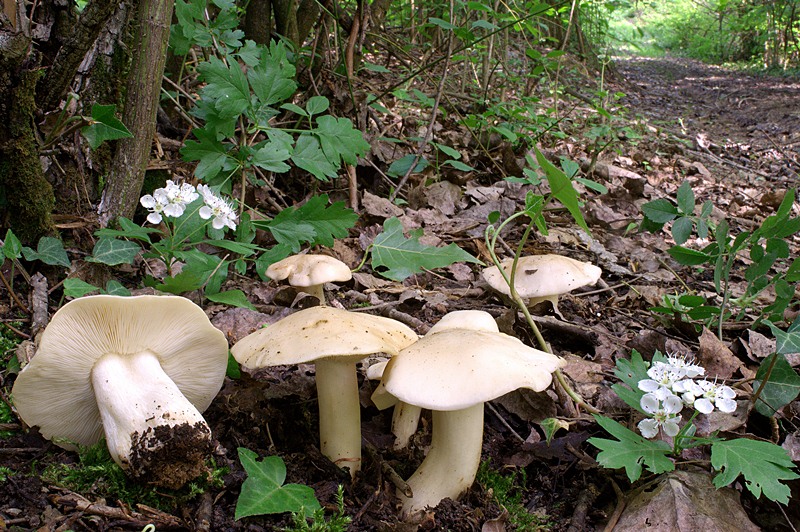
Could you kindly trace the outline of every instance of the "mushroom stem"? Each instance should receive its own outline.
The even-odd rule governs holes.
[[[156,355],[148,351],[131,356],[108,353],[97,360],[92,369],[91,380],[110,453],[113,459],[133,476],[146,478],[148,482],[165,487],[180,486],[199,475],[204,469],[204,460],[210,450],[210,429],[200,413],[184,395],[163,369]]]
[[[349,468],[351,476],[355,476],[361,465],[361,445],[360,406],[356,365],[355,362],[339,361],[333,358],[324,358],[316,360],[316,381],[319,407],[320,429],[320,451],[338,466]]]
[[[421,407],[400,401],[394,406],[391,428],[392,433],[395,437],[393,448],[396,450],[404,449],[408,446],[410,439],[417,430],[421,413]]]
[[[302,291],[318,299],[320,306],[326,306],[326,301],[324,293],[324,284],[319,284],[300,288]]]
[[[455,499],[470,487],[474,481],[480,462],[482,444],[484,407],[483,402],[464,409],[449,411],[432,411],[432,440],[430,450],[420,466],[407,482],[413,493],[413,497],[409,498],[401,494],[398,495],[403,504],[402,514],[406,517],[428,507],[434,507],[445,498]]]

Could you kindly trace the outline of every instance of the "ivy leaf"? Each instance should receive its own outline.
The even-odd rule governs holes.
[[[228,291],[205,295],[208,299],[213,302],[241,308],[247,308],[251,310],[256,310],[246,297],[243,291],[237,289]]]
[[[195,171],[195,175],[202,180],[209,180],[215,177],[223,168],[228,157],[228,148],[230,145],[217,141],[216,135],[203,129],[195,129],[194,132],[199,141],[186,141],[185,146],[179,151],[185,161],[199,161]]]
[[[720,488],[731,484],[739,475],[743,475],[748,489],[757,499],[763,493],[768,499],[784,504],[788,504],[791,489],[780,481],[800,478],[794,470],[794,464],[783,448],[770,442],[739,438],[737,439],[715,441],[711,447],[711,465],[720,472],[713,480],[715,487]]]
[[[132,137],[132,134],[120,120],[116,118],[115,113],[116,108],[115,105],[105,105],[93,104],[91,112],[91,125],[81,128],[81,133],[87,140],[90,146],[93,150],[100,146],[104,141]]]
[[[21,258],[22,246],[20,241],[12,231],[8,228],[2,247],[2,251],[5,258],[12,259]]]
[[[92,292],[100,291],[100,288],[77,278],[68,278],[63,281],[64,292],[64,296],[70,298],[77,298],[82,297]]]
[[[460,261],[480,263],[479,260],[452,243],[444,247],[438,247],[426,246],[418,241],[423,232],[419,230],[411,233],[410,238],[405,238],[400,220],[395,216],[384,221],[383,232],[376,237],[371,248],[373,269],[384,267],[386,271],[379,271],[380,275],[396,281],[400,281],[424,269],[433,269],[447,266]]]
[[[132,264],[137,254],[141,251],[141,247],[137,243],[113,238],[101,237],[96,243],[93,249],[92,255],[86,258],[85,261],[105,264],[111,266],[122,264]]]
[[[100,237],[124,237],[124,238],[141,240],[149,244],[152,243],[149,235],[152,233],[161,233],[160,229],[152,227],[144,227],[136,224],[130,220],[124,217],[120,217],[118,221],[121,229],[119,230],[107,228],[103,228],[94,232],[95,236]]]
[[[767,417],[772,417],[776,411],[788,404],[800,395],[800,377],[788,362],[783,354],[774,353],[763,360],[757,372],[752,389],[757,390],[764,379],[774,357],[778,357],[755,404],[755,408],[758,412]]]
[[[776,339],[776,352],[782,354],[795,353],[800,352],[800,318],[796,318],[794,322],[789,327],[786,332],[783,331],[770,322],[766,322],[771,329]]]
[[[597,455],[597,461],[604,467],[613,469],[624,468],[630,481],[634,482],[640,478],[643,465],[652,473],[658,474],[674,470],[674,464],[667,456],[671,451],[670,445],[661,440],[647,440],[612,419],[598,415],[593,415],[598,424],[618,440],[591,438],[587,441],[602,451]]]
[[[370,148],[370,144],[364,140],[362,133],[354,128],[352,122],[346,118],[339,118],[329,115],[324,115],[317,118],[317,128],[313,132],[319,138],[323,152],[328,160],[337,167],[342,159],[347,164],[353,165],[357,164],[357,158],[364,155]]]
[[[247,477],[242,485],[240,494],[235,509],[235,519],[256,515],[290,512],[296,513],[303,512],[308,515],[319,509],[320,505],[314,494],[314,490],[308,486],[297,484],[290,484],[282,485],[286,477],[286,469],[285,464],[279,456],[269,456],[258,462],[256,453],[248,449],[240,447],[238,451],[240,462],[247,473]]]
[[[326,181],[337,176],[337,167],[326,156],[321,147],[320,142],[316,137],[309,135],[301,135],[297,141],[295,149],[291,159],[297,166],[309,172],[321,181]]]
[[[106,283],[105,293],[111,295],[116,295],[123,296],[127,297],[131,295],[130,290],[117,281],[112,279]]]
[[[55,266],[56,265],[63,266],[69,268],[71,264],[61,241],[52,237],[42,237],[37,244],[37,250],[27,247],[22,247],[22,252],[26,260],[30,261],[39,260],[46,264]]]

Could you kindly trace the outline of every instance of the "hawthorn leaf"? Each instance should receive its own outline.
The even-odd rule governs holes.
[[[711,465],[720,472],[713,480],[714,485],[719,488],[729,485],[740,475],[744,476],[746,487],[758,499],[762,493],[769,499],[787,505],[790,495],[790,488],[780,481],[785,480],[792,480],[800,477],[794,470],[794,463],[783,448],[770,442],[740,438],[736,439],[715,441],[711,447]]]
[[[614,440],[592,437],[587,441],[602,451],[597,456],[597,461],[604,467],[613,469],[624,468],[630,481],[634,482],[640,478],[643,466],[653,473],[658,474],[674,470],[674,463],[667,456],[672,450],[669,444],[661,440],[648,440],[628,429],[619,423],[607,417],[592,414],[599,425],[618,440]]]
[[[206,84],[201,91],[203,98],[214,101],[214,108],[224,117],[238,116],[244,112],[250,104],[250,89],[247,78],[237,61],[227,65],[220,59],[213,55],[206,61],[200,62],[197,68]]]
[[[370,148],[370,144],[364,140],[362,132],[354,128],[352,122],[346,118],[339,118],[329,115],[323,115],[316,118],[317,128],[313,131],[320,141],[322,149],[327,159],[333,164],[338,166],[341,158],[346,164],[356,165],[358,157],[363,156]]]
[[[185,161],[199,161],[195,171],[195,175],[202,180],[209,180],[213,178],[222,170],[228,157],[228,150],[229,144],[219,142],[214,134],[203,129],[195,129],[193,132],[199,141],[186,141],[185,146],[179,151]]]
[[[383,232],[376,237],[371,247],[373,269],[386,268],[378,274],[393,280],[400,281],[425,269],[433,269],[448,266],[456,262],[467,262],[480,263],[480,261],[453,243],[443,247],[437,247],[427,246],[419,242],[421,231],[412,232],[409,239],[404,236],[402,224],[396,216],[385,220],[383,227]]]
[[[286,469],[285,464],[279,456],[269,456],[259,461],[256,453],[241,446],[238,450],[240,462],[247,473],[247,477],[242,485],[240,494],[235,509],[235,520],[248,516],[289,512],[297,513],[304,512],[307,516],[312,514],[321,507],[311,487],[298,484],[283,484],[286,477]]]
[[[210,301],[236,307],[249,309],[255,311],[256,309],[241,290],[236,289],[223,292],[219,292],[212,294],[207,294],[206,296]]]
[[[269,230],[273,235],[278,243],[289,246],[293,252],[297,252],[302,244],[321,245],[332,248],[335,238],[343,238],[347,236],[349,228],[353,227],[358,218],[357,214],[345,206],[344,202],[337,202],[327,206],[329,198],[325,194],[311,197],[306,203],[299,207],[290,207],[283,210],[272,220],[267,222],[259,221],[252,223],[255,227]]]
[[[252,164],[268,171],[279,173],[283,173],[290,170],[290,166],[285,163],[291,156],[290,149],[284,144],[280,142],[266,141],[259,146],[253,153],[252,159]]]
[[[316,137],[309,135],[301,135],[298,139],[291,160],[299,167],[309,172],[321,181],[326,181],[337,176],[337,171],[338,159],[335,166],[327,157],[321,148],[320,142]]]

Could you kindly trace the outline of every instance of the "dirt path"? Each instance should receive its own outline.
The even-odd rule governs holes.
[[[685,59],[667,57],[658,59],[638,58],[618,60],[617,66],[625,81],[626,102],[634,113],[639,113],[653,122],[694,141],[700,150],[705,143],[715,154],[777,178],[784,178],[796,182],[800,171],[800,80],[791,78],[761,77]]]

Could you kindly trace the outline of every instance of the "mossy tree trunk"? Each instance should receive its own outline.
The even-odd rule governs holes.
[[[170,24],[175,0],[142,0],[138,6],[134,22],[136,26],[133,43],[132,62],[126,84],[126,102],[122,120],[134,136],[119,142],[99,208],[100,221],[103,226],[122,216],[131,218],[137,206],[155,131],[157,110],[159,105],[161,82],[165,66]]]

